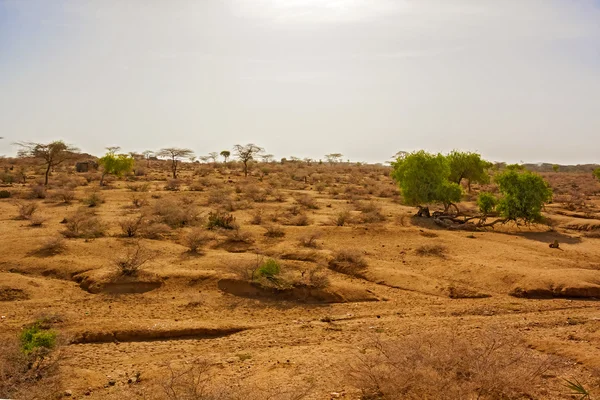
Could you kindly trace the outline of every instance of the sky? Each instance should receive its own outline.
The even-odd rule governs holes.
[[[118,145],[126,152],[185,146],[202,155],[231,148],[235,144],[257,143],[277,158],[294,156],[318,159],[329,153],[341,153],[351,161],[386,162],[397,152],[424,149],[437,153],[458,149],[480,152],[487,160],[513,162],[600,163],[600,0],[117,0],[0,0],[0,138],[0,155],[14,155],[16,141],[44,142],[61,139],[91,154],[102,155],[106,146]]]

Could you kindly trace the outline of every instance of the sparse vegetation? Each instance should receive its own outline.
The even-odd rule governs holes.
[[[333,270],[344,274],[358,277],[363,276],[368,265],[364,256],[359,250],[349,249],[343,249],[335,252],[334,256],[329,262],[329,268]]]

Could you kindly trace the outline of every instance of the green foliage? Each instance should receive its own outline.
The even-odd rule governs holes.
[[[396,161],[392,163],[393,168],[392,175],[393,179],[398,182],[402,196],[407,204],[416,206],[434,202],[441,202],[447,208],[450,203],[454,203],[460,201],[461,193],[461,188],[455,183],[449,181],[450,169],[448,160],[443,154],[431,154],[421,150],[421,151],[401,155]]]
[[[268,279],[273,279],[281,272],[281,268],[279,263],[275,260],[269,258],[262,263],[257,272],[258,277],[264,277]]]
[[[560,168],[561,167],[557,164],[554,164],[552,167],[552,168],[554,172],[558,172]]]
[[[526,171],[520,171],[516,169],[509,169],[495,177],[497,183],[502,197],[498,203],[497,210],[503,218],[517,222],[522,221],[526,223],[540,222],[542,218],[541,213],[544,204],[552,200],[552,191],[548,183],[539,175]]]
[[[593,175],[599,180],[600,180],[600,168],[598,168],[593,171]]]
[[[480,154],[469,152],[461,152],[454,149],[447,157],[450,168],[450,172],[449,181],[459,184],[465,179],[466,179],[470,188],[471,183],[489,183],[490,179],[487,170],[491,168],[493,164],[487,161],[481,159]]]
[[[230,229],[235,229],[235,217],[231,214],[224,212],[219,211],[215,211],[209,213],[208,217],[207,228],[211,230],[215,228]]]
[[[99,165],[103,167],[103,172],[102,177],[100,183],[103,184],[103,180],[105,176],[109,174],[114,175],[120,177],[127,173],[131,172],[133,169],[135,161],[133,157],[125,154],[116,154],[112,151],[109,151],[106,155],[99,159]]]
[[[520,171],[524,171],[525,169],[525,167],[523,165],[519,164],[508,164],[507,166],[506,164],[506,169],[509,170]]]
[[[586,388],[577,380],[575,379],[572,381],[565,379],[565,383],[566,381],[565,387],[569,388],[572,392],[573,393],[569,393],[573,396],[580,396],[578,400],[584,400],[591,399],[590,394]]]
[[[56,343],[56,332],[42,328],[39,323],[35,323],[35,324],[23,330],[20,336],[21,348],[25,354],[29,354],[39,349],[52,349]]]
[[[477,204],[481,213],[485,216],[493,212],[497,205],[498,199],[491,193],[487,192],[483,192],[478,195]]]

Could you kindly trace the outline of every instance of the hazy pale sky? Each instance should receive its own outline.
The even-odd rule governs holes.
[[[14,140],[48,141],[60,138],[90,153],[102,154],[105,146],[118,144],[125,152],[173,146],[190,147],[199,155],[231,148],[236,143],[257,143],[278,158],[291,156],[321,158],[325,153],[340,152],[353,161],[384,162],[399,150],[449,151],[455,148],[478,151],[491,160],[518,162],[600,163],[600,0],[124,0],[0,0],[0,137],[0,154],[14,155]]]

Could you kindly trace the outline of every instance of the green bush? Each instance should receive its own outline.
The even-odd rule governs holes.
[[[259,268],[257,272],[259,277],[264,277],[268,279],[273,279],[281,272],[281,268],[279,264],[276,260],[272,259],[266,259]]]
[[[541,212],[544,204],[550,202],[552,198],[552,191],[549,185],[541,176],[525,170],[513,169],[509,169],[495,177],[502,197],[498,202],[497,209],[500,214],[505,220],[510,221],[529,223],[541,222],[542,218]]]
[[[20,336],[21,348],[25,354],[29,354],[39,349],[52,349],[56,343],[56,332],[42,328],[39,323],[35,323],[35,324],[23,330]]]
[[[219,211],[209,212],[208,219],[207,228],[211,230],[215,228],[230,229],[235,229],[235,217],[231,214]]]
[[[478,195],[477,204],[481,213],[484,215],[487,215],[494,211],[498,201],[496,197],[491,193],[487,192],[483,192]]]

